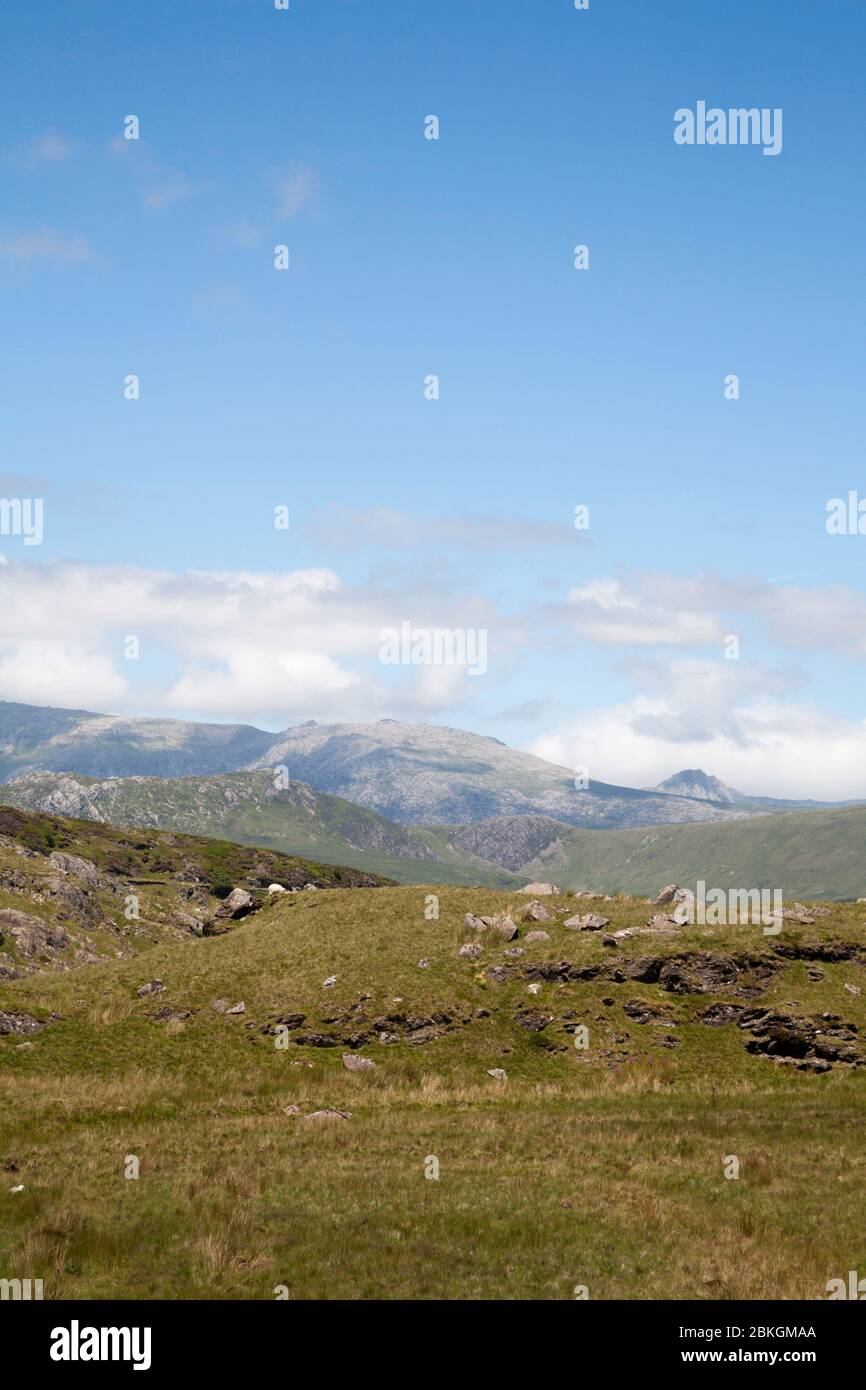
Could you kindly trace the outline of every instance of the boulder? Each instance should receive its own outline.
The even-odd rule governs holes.
[[[550,883],[540,882],[533,882],[520,889],[520,893],[534,896],[553,895],[558,895],[560,891],[559,887]]]
[[[525,922],[531,921],[536,922],[542,922],[554,920],[554,914],[539,902],[533,900],[525,907],[521,913],[521,920]]]
[[[376,1067],[376,1063],[370,1059],[356,1054],[342,1054],[342,1064],[345,1069],[355,1073],[373,1071]]]
[[[166,986],[161,980],[155,979],[146,983],[137,989],[136,993],[139,998],[145,998],[160,994],[165,991]]]
[[[26,1013],[11,1013],[0,1010],[0,1035],[21,1034],[26,1035],[40,1031],[47,1026],[46,1021],[40,1020]]]
[[[461,946],[458,952],[458,956],[462,958],[477,958],[483,954],[483,949],[480,943],[472,942]]]
[[[673,884],[665,887],[660,891],[655,901],[655,905],[664,905],[680,901],[678,895],[681,891],[677,885]]]
[[[578,914],[566,920],[564,924],[568,929],[579,931],[587,930],[592,931],[599,930],[609,925],[609,919],[594,913],[589,913],[582,917]]]
[[[491,929],[503,940],[507,942],[515,939],[518,935],[518,929],[511,917],[506,914],[497,914],[491,924]]]
[[[53,955],[66,949],[69,943],[66,929],[57,922],[47,922],[33,915],[11,908],[0,910],[0,936],[10,938],[21,955],[28,959],[42,955]]]
[[[48,857],[49,864],[60,873],[74,877],[86,887],[92,889],[100,887],[100,875],[94,863],[80,857],[54,850]]]
[[[507,1081],[507,1074],[505,1070],[499,1067],[488,1069],[487,1072],[488,1076],[499,1081]]]
[[[248,914],[253,909],[253,901],[251,893],[236,886],[223,902],[215,915],[218,919],[226,919],[237,920]]]
[[[528,933],[525,939],[527,944],[535,942],[546,942],[550,940],[550,936],[548,932],[544,930],[533,930]]]

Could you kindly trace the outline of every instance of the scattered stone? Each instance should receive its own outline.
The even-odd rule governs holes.
[[[155,1014],[151,1015],[152,1021],[159,1023],[180,1022],[184,1022],[192,1016],[193,1011],[189,1009],[175,1009],[165,1006],[157,1011]]]
[[[618,949],[618,943],[614,936],[606,935],[602,939],[602,944],[607,947]]]
[[[475,958],[480,957],[483,953],[483,948],[480,943],[472,942],[461,946],[458,952],[458,956],[462,958]]]
[[[498,1068],[492,1068],[487,1070],[487,1074],[492,1078],[498,1081],[507,1081],[507,1074],[505,1069],[496,1067]]]
[[[560,889],[555,885],[543,882],[535,882],[527,885],[519,890],[520,893],[534,896],[555,895],[560,895]]]
[[[646,930],[654,933],[670,935],[676,934],[677,928],[684,924],[674,915],[668,915],[654,914],[646,925]]]
[[[289,1116],[300,1114],[300,1107],[296,1105],[291,1105],[284,1108],[282,1113]]]
[[[465,926],[469,929],[475,931],[482,931],[486,929],[489,921],[470,913],[466,913],[464,920]]]
[[[418,962],[418,968],[423,969],[429,969],[430,965],[430,961],[428,958],[424,958]]]
[[[533,995],[537,995],[540,991],[541,985],[537,982],[533,982],[528,987],[527,992]]]
[[[93,862],[77,856],[54,850],[48,857],[48,863],[61,874],[70,875],[75,878],[88,888],[95,889],[100,886],[100,876],[96,866]]]
[[[281,885],[277,883],[273,883],[268,886],[267,891],[269,895],[277,895],[286,893],[287,890]]]
[[[566,928],[579,931],[588,930],[592,931],[599,930],[609,925],[609,919],[598,914],[589,913],[582,917],[578,914],[566,920],[564,924]]]
[[[710,1006],[697,1016],[702,1022],[711,1026],[721,1026],[738,1022],[745,1012],[744,1007],[728,1003],[717,1003]]]
[[[47,1021],[40,1020],[26,1013],[13,1013],[0,1010],[0,1035],[9,1035],[13,1034],[26,1035],[38,1032],[48,1026]]]
[[[540,902],[533,900],[524,908],[520,915],[523,922],[547,922],[555,919],[554,914]]]
[[[644,1000],[634,999],[623,1004],[623,1010],[627,1017],[639,1024],[662,1023],[666,1026],[675,1026],[676,1020],[665,1010]]]
[[[155,979],[146,983],[137,989],[136,993],[139,998],[144,998],[163,993],[166,988],[164,982]]]
[[[513,947],[511,948],[507,948],[502,954],[506,957],[521,957],[524,953],[524,949],[521,947]]]
[[[12,908],[0,909],[0,938],[8,932],[20,955],[28,959],[41,956],[52,956],[67,949],[69,942],[66,930],[62,925],[56,922],[47,922],[33,915]]]
[[[846,982],[844,985],[844,989],[848,992],[854,995],[860,995],[862,991],[860,987]]]
[[[229,1007],[229,1000],[222,998],[211,1000],[211,1007],[216,1011],[221,1014],[225,1013]]]
[[[540,1032],[547,1028],[552,1020],[552,1015],[544,1014],[537,1010],[519,1009],[515,1017],[516,1024],[532,1032]]]
[[[527,944],[535,942],[546,942],[550,940],[550,936],[548,932],[544,930],[533,930],[527,934],[525,939]]]
[[[227,1015],[241,1015],[246,1013],[245,1004],[242,1000],[234,1006],[226,1010]]]
[[[336,984],[337,980],[337,975],[332,975],[323,980],[323,988],[332,988]]]
[[[375,1069],[376,1063],[370,1059],[354,1054],[343,1054],[342,1061],[344,1068],[352,1072],[366,1072]]]
[[[765,1009],[757,1009],[744,1014],[739,1026],[752,1033],[745,1047],[750,1053],[768,1056],[775,1060],[805,1062],[809,1064],[798,1069],[826,1071],[832,1061],[860,1067],[866,1065],[866,1059],[857,1047],[858,1031],[856,1025],[843,1023],[837,1015],[823,1014],[819,1020],[786,1015]],[[813,1065],[817,1060],[829,1065],[817,1067]]]
[[[237,920],[248,914],[252,910],[253,902],[252,895],[244,889],[236,887],[225,899],[215,914],[219,919],[226,919]]]
[[[685,955],[668,957],[663,962],[659,972],[658,981],[662,988],[674,994],[701,993],[716,993],[736,984],[739,972],[737,964],[731,957],[711,954],[706,952],[694,952]]]
[[[350,1112],[344,1112],[334,1109],[324,1109],[307,1114],[306,1118],[307,1120],[323,1122],[340,1121],[347,1121],[350,1117]]]
[[[655,901],[656,905],[664,905],[682,900],[680,895],[682,891],[677,885],[673,884],[665,887],[660,891]]]

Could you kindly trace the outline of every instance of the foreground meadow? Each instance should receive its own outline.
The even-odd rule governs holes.
[[[216,938],[161,945],[130,959],[0,985],[0,1010],[47,1023],[35,1033],[0,1036],[0,1277],[42,1278],[49,1298],[290,1299],[564,1299],[822,1298],[828,1280],[866,1267],[866,1073],[858,1039],[866,1025],[862,908],[848,905],[770,938],[754,927],[645,929],[654,908],[626,897],[603,903],[545,898],[546,921],[519,923],[519,936],[506,944],[465,925],[465,914],[523,913],[528,900],[490,890],[428,888],[358,889],[288,895]],[[576,910],[604,910],[608,931],[573,931],[563,925]],[[803,1028],[826,1040],[827,1070],[802,1043]],[[343,1056],[374,1060],[372,1070],[348,1071]],[[767,1015],[782,1040],[764,1054]],[[476,956],[459,956],[465,943],[482,945]],[[603,944],[616,929],[636,934]],[[549,939],[526,942],[534,928]]]

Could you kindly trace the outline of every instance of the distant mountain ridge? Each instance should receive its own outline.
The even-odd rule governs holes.
[[[727,806],[752,813],[768,813],[804,810],[841,809],[865,804],[862,798],[836,802],[824,802],[811,799],[789,799],[747,795],[723,782],[718,778],[699,769],[684,769],[648,790],[653,792],[705,801],[721,806]]]
[[[647,789],[655,792],[732,805],[746,803],[750,800],[741,793],[723,782],[718,777],[708,774],[700,769],[685,769],[671,776],[655,786]]]
[[[96,778],[215,776],[245,770],[285,770],[285,777],[352,802],[406,826],[456,824],[509,815],[540,815],[591,828],[725,819],[744,812],[704,801],[592,781],[586,789],[577,789],[573,772],[479,734],[439,726],[383,720],[376,723],[320,725],[312,721],[275,734],[244,725],[195,724],[177,720],[132,718],[0,702],[0,778],[6,780],[33,772],[75,773]]]

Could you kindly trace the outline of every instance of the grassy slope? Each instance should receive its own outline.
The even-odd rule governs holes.
[[[272,773],[244,772],[209,778],[165,778],[125,779],[118,783],[112,802],[99,802],[100,812],[118,826],[155,826],[196,836],[215,837],[324,863],[343,865],[407,883],[425,882],[434,875],[439,881],[509,887],[516,882],[512,874],[419,831],[398,825],[369,810],[341,798],[293,783],[282,792],[274,793]],[[46,778],[47,787],[37,783],[8,784],[0,790],[13,805],[37,810],[53,779]],[[442,855],[443,863],[433,874],[429,860],[418,856],[431,849]],[[96,779],[80,776],[75,779],[84,786],[94,785]]]
[[[851,809],[764,816],[706,826],[698,825],[661,826],[646,830],[596,831],[574,830],[565,844],[565,858],[541,860],[526,866],[526,874],[553,877],[564,887],[600,887],[607,891],[654,892],[663,881],[690,885],[703,878],[711,887],[780,887],[786,898],[855,898],[866,895],[866,806]]]
[[[458,959],[465,911],[484,913],[526,901],[488,890],[387,888],[310,894],[280,900],[224,937],[154,948],[143,958],[0,985],[0,1008],[63,1016],[24,1047],[18,1037],[0,1038],[0,1178],[0,1275],[45,1277],[47,1297],[272,1298],[275,1285],[287,1284],[292,1298],[572,1298],[575,1284],[587,1284],[592,1298],[822,1297],[827,1279],[866,1265],[866,1159],[861,1138],[866,1069],[808,1076],[748,1054],[740,1030],[697,1022],[697,1012],[726,995],[673,995],[637,982],[546,983],[531,997],[524,977],[497,984],[484,969],[507,958],[489,941],[482,960]],[[454,1028],[424,1045],[367,1043],[361,1051],[379,1064],[373,1073],[351,1075],[340,1066],[342,1050],[293,1045],[281,1052],[263,1029],[285,1012],[306,1013],[305,1031],[346,1033],[382,1016],[449,1014]],[[837,906],[830,917],[771,941],[752,928],[686,928],[674,938],[639,936],[622,942],[615,958],[695,948],[772,954],[779,942],[864,939],[863,909]],[[830,1011],[866,1030],[866,967],[822,962],[818,981],[799,960],[778,971],[760,1001],[808,1016]],[[546,922],[551,942],[527,944],[515,964],[567,960],[586,965],[614,959],[595,933],[576,933]],[[602,906],[615,928],[643,924],[650,911],[645,903],[621,900]],[[674,1022],[637,1025],[621,1009],[632,998],[663,1005]],[[525,1005],[554,1015],[544,1034],[528,1032],[515,1019]],[[322,1127],[302,1116],[326,1105],[348,1110],[352,1119]],[[148,1016],[162,1005],[195,1011],[185,1023],[157,1024]],[[231,1018],[209,1007],[214,996],[245,1001],[246,1015]],[[168,986],[158,1000],[138,1000],[135,987],[155,976]],[[568,1026],[588,1024],[590,1051],[575,1051]],[[723,1179],[723,1157],[740,1157],[740,1180]],[[427,891],[440,896],[439,921],[424,918]],[[122,1177],[128,1153],[142,1161],[137,1183]],[[429,1157],[440,1160],[439,1181],[423,1176]],[[485,1075],[494,1065],[508,1069],[506,1084]]]

